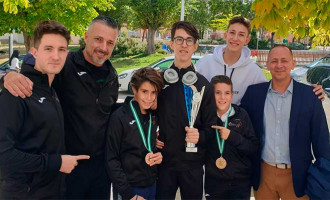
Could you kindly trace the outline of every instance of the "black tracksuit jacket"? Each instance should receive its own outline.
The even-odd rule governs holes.
[[[90,65],[84,58],[82,50],[77,51],[79,52],[70,52],[67,57],[65,65],[60,74],[56,76],[53,84],[61,103],[63,111],[65,124],[65,133],[66,150],[69,155],[79,155],[81,154],[93,156],[98,156],[103,154],[105,149],[105,136],[112,107],[117,100],[118,96],[118,77],[116,72],[109,60],[104,61],[106,66],[110,72],[107,77],[105,82],[101,88],[100,87],[93,78],[91,72],[87,66]]]
[[[186,144],[185,140],[186,134],[185,127],[189,125],[187,114],[182,78],[185,73],[189,71],[195,71],[193,66],[179,70],[174,64],[170,67],[178,72],[179,79],[177,82],[172,84],[168,83],[164,80],[165,87],[163,88],[158,97],[158,108],[157,108],[159,120],[159,140],[164,142],[164,147],[161,151],[163,156],[163,161],[161,166],[167,169],[180,171],[192,169],[196,169],[203,166],[205,157],[206,141],[210,134],[214,134],[211,125],[216,124],[216,107],[214,98],[213,87],[207,80],[205,77],[197,73],[198,81],[194,84],[199,92],[200,92],[203,86],[205,86],[205,90],[197,117],[195,123],[194,128],[197,128],[199,132],[199,140],[197,144],[198,149],[198,153],[185,152]]]
[[[0,162],[1,176],[0,193],[1,199],[55,199],[59,199],[63,193],[63,174],[59,172],[61,165],[61,155],[65,150],[63,117],[62,110],[54,90],[49,87],[48,76],[43,75],[32,67],[23,65],[21,73],[27,77],[34,83],[32,96],[24,99],[12,96],[5,88],[0,95]]]
[[[244,109],[232,104],[235,111],[235,114],[228,119],[228,129],[230,129],[230,134],[224,145],[223,157],[227,163],[227,167],[221,170],[216,167],[215,162],[220,156],[220,154],[217,142],[215,129],[208,143],[205,168],[205,191],[208,193],[216,193],[219,185],[228,184],[232,182],[239,183],[243,185],[247,185],[251,184],[252,164],[252,157],[257,151],[259,147],[259,142],[254,132],[251,122],[247,113]],[[218,116],[217,121],[218,126],[224,126],[224,124]]]
[[[130,98],[126,98],[124,105],[116,110],[111,116],[107,133],[106,155],[108,172],[115,187],[124,199],[132,199],[135,195],[132,187],[148,187],[153,185],[156,181],[157,173],[157,169],[156,165],[151,167],[145,163],[145,157],[148,153],[148,152],[144,145],[132,112],[129,105]],[[133,105],[138,115],[146,137],[147,137],[149,124],[149,114],[142,116],[138,103],[133,101]],[[154,153],[156,149],[155,143],[156,141],[157,120],[153,111],[147,111],[152,114],[151,146]]]

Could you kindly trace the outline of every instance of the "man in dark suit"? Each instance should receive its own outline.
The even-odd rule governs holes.
[[[241,106],[246,109],[250,117],[257,135],[261,143],[261,148],[258,153],[254,156],[253,169],[253,178],[252,182],[256,199],[297,199],[301,197],[304,199],[309,199],[305,193],[307,181],[307,171],[312,162],[314,154],[316,159],[322,157],[330,160],[329,131],[324,111],[321,102],[313,92],[313,87],[302,84],[295,81],[290,77],[290,71],[294,68],[295,64],[291,50],[286,46],[280,45],[272,48],[269,53],[268,60],[266,65],[272,76],[272,80],[267,83],[262,83],[250,86],[244,96],[241,102]],[[313,148],[311,151],[311,144]]]

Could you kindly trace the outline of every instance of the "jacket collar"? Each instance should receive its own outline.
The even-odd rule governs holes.
[[[48,76],[47,74],[43,74],[33,68],[35,67],[27,64],[24,65],[22,65],[21,69],[21,73],[30,79],[34,84],[34,86],[40,86],[46,88],[50,88],[49,83]]]

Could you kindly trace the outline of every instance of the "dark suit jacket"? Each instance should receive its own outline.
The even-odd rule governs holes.
[[[293,81],[293,92],[291,110],[290,115],[289,140],[290,158],[292,166],[293,184],[296,195],[298,197],[305,195],[305,191],[307,180],[307,171],[312,162],[313,158],[311,147],[311,143],[313,148],[313,153],[316,159],[322,157],[329,159],[330,157],[329,132],[325,114],[321,102],[313,91],[313,87],[309,86]],[[261,143],[264,132],[264,126],[263,122],[265,101],[270,82],[267,82],[249,86],[241,102],[241,106],[248,112],[257,136]],[[260,181],[261,161],[261,148],[254,157],[253,168],[253,177],[252,181],[255,191],[259,188]]]

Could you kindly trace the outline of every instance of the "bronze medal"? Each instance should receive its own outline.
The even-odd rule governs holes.
[[[151,161],[150,162],[150,157],[152,153],[151,151],[150,153],[148,153],[145,157],[145,161],[147,165],[150,165]]]
[[[227,163],[225,159],[221,156],[221,157],[216,160],[216,166],[220,169],[224,169],[226,167]]]

